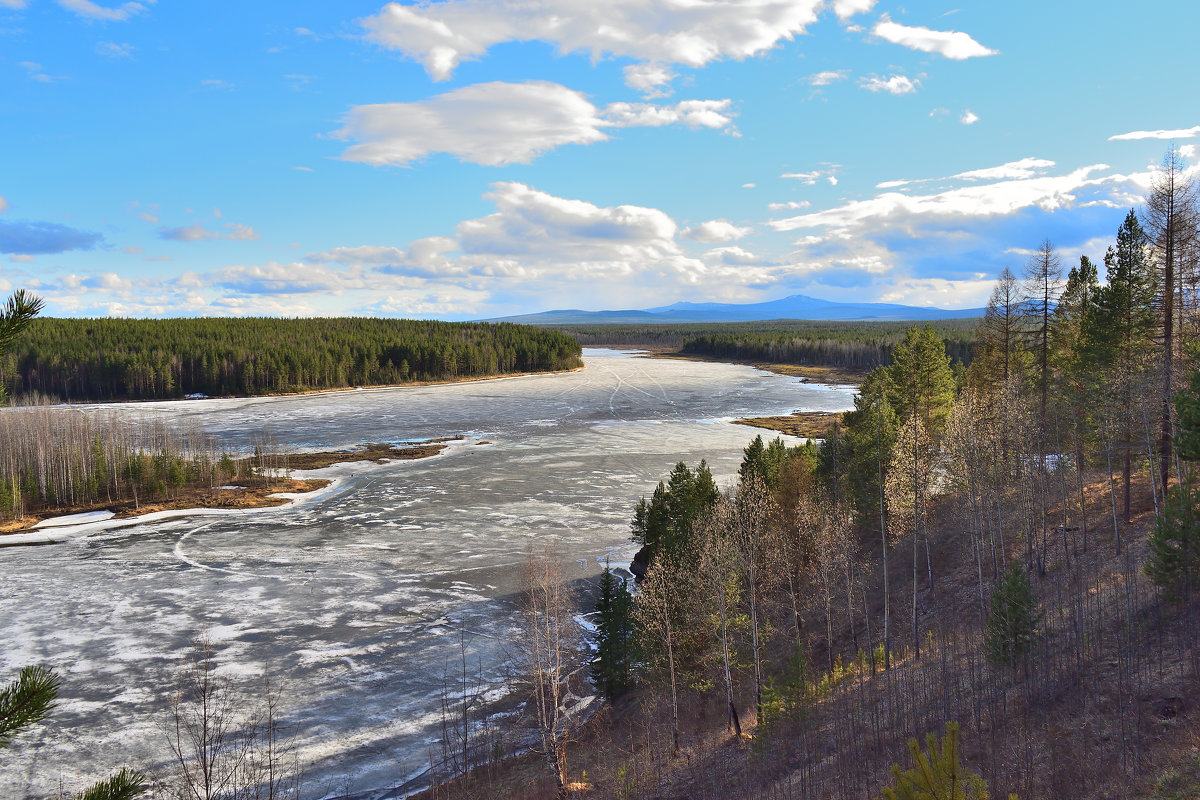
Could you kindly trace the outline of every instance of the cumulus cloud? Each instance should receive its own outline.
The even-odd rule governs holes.
[[[852,16],[870,11],[875,6],[876,0],[833,0],[833,8],[836,14],[840,19],[845,20]]]
[[[920,85],[919,81],[911,79],[903,75],[895,74],[885,78],[874,76],[865,77],[860,80],[860,86],[872,92],[885,92],[895,95],[902,95],[916,92]]]
[[[465,161],[491,166],[527,163],[543,153],[566,144],[590,144],[608,139],[604,128],[682,124],[692,127],[726,128],[732,123],[728,100],[690,100],[671,105],[640,103],[615,103],[600,111],[581,93],[556,83],[534,81],[518,84],[499,82],[471,85],[419,102],[355,106],[344,118],[344,127],[333,134],[340,139],[357,141],[345,150],[341,158],[370,164],[402,166],[432,153],[445,152]]]
[[[939,54],[952,60],[963,60],[975,57],[995,55],[999,51],[992,50],[982,45],[966,33],[954,31],[939,31],[917,26],[908,26],[893,22],[885,13],[871,31],[874,35],[893,43],[919,51]]]
[[[53,254],[76,250],[91,250],[104,239],[100,234],[78,230],[56,223],[37,221],[16,221],[10,222],[0,221],[0,253],[33,255],[38,254]]]
[[[834,71],[823,71],[808,77],[807,80],[812,86],[825,86],[846,78],[848,74],[848,70],[843,69]]]
[[[753,228],[748,226],[737,226],[724,219],[717,219],[700,223],[684,230],[682,235],[691,240],[703,243],[723,243],[737,240],[743,238],[753,232]]]
[[[673,71],[664,65],[656,63],[631,64],[623,68],[624,79],[626,84],[648,98],[664,97],[673,93],[670,84],[678,76]]]
[[[126,21],[131,17],[146,10],[146,2],[127,2],[115,7],[107,7],[101,6],[91,0],[58,0],[58,5],[85,19],[105,21]],[[152,4],[155,0],[145,0]]]
[[[249,241],[258,239],[259,235],[252,227],[239,223],[229,223],[224,226],[224,232],[207,229],[199,224],[180,227],[164,227],[159,230],[159,236],[164,239],[182,242],[191,242],[209,240]]]
[[[348,289],[359,289],[367,287],[360,270],[347,271],[301,262],[286,263],[270,262],[264,265],[244,265],[230,266],[221,270],[214,276],[213,285],[244,294],[298,294],[327,293],[336,295]]]
[[[729,0],[719,3],[687,4],[647,3],[643,0],[612,0],[603,4],[578,0],[531,0],[517,4],[506,0],[447,0],[419,5],[388,3],[378,14],[362,20],[367,39],[421,63],[435,80],[447,79],[462,60],[480,58],[491,46],[508,41],[544,41],[557,46],[560,53],[586,52],[595,60],[606,56],[629,57],[643,61],[699,67],[719,58],[743,59],[765,51],[801,33],[815,20],[824,0]],[[843,10],[862,5],[863,0],[841,0]]]
[[[968,109],[960,116],[960,122],[964,125],[972,125],[981,119],[975,113]]]
[[[768,204],[768,209],[773,211],[786,210],[792,210],[809,208],[811,205],[811,201],[788,201],[784,202],[774,202]]]
[[[104,290],[111,292],[127,292],[133,289],[133,284],[131,280],[121,277],[115,273],[109,272],[99,276],[87,278],[80,281],[80,285],[87,288]]]
[[[1185,129],[1149,130],[1141,130],[1110,136],[1108,141],[1125,141],[1150,139],[1165,140],[1193,138],[1200,135],[1200,125]]]
[[[602,113],[602,124],[617,127],[655,127],[674,124],[682,124],[692,128],[724,129],[732,125],[732,117],[728,112],[731,100],[690,100],[671,105],[657,105],[646,103],[613,103],[608,105]]]

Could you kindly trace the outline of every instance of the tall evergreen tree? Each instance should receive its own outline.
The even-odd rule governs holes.
[[[632,598],[625,585],[612,571],[606,563],[600,582],[600,594],[594,609],[597,613],[596,652],[591,664],[591,680],[598,692],[608,701],[613,702],[626,692],[631,685],[633,660],[631,651],[633,631]]]
[[[1123,504],[1125,522],[1131,519],[1131,485],[1133,434],[1136,415],[1134,405],[1135,395],[1148,368],[1148,356],[1152,350],[1155,325],[1153,306],[1157,292],[1157,283],[1146,253],[1147,239],[1135,212],[1131,210],[1118,230],[1116,246],[1108,249],[1105,258],[1107,285],[1098,292],[1096,313],[1089,338],[1110,378],[1116,399],[1121,449],[1123,453]]]

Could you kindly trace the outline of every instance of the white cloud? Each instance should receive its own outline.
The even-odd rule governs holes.
[[[207,229],[198,224],[173,228],[161,228],[159,232],[160,238],[183,242],[190,242],[206,240],[220,240],[247,241],[259,239],[259,235],[252,227],[239,223],[229,223],[225,226],[225,233]],[[151,216],[147,219],[155,221]]]
[[[860,87],[873,92],[887,92],[894,95],[901,95],[916,92],[919,87],[920,83],[903,75],[895,74],[885,79],[877,76],[863,77],[860,81]]]
[[[97,54],[105,57],[117,59],[122,58],[132,58],[134,52],[137,48],[130,44],[105,41],[100,41],[95,45],[94,50]]]
[[[717,129],[728,128],[732,123],[732,118],[727,112],[731,103],[730,99],[720,100],[686,100],[673,105],[657,105],[646,103],[612,103],[601,113],[602,124],[617,127],[655,127],[674,124],[682,124],[694,128],[703,127]]]
[[[146,4],[142,2],[126,2],[115,8],[104,7],[99,5],[91,0],[58,0],[59,5],[82,18],[106,21],[126,21],[132,16],[146,10]],[[146,0],[145,1],[153,4],[154,0]]]
[[[684,230],[682,235],[687,238],[701,243],[723,243],[737,240],[743,238],[753,232],[753,227],[744,227],[735,225],[724,219],[717,219],[704,222]]]
[[[42,83],[49,83],[62,78],[64,76],[53,76],[46,73],[40,63],[29,61],[21,61],[18,65],[26,71],[30,79]]]
[[[1178,150],[1179,154],[1184,158],[1191,160],[1195,159],[1197,154],[1197,146],[1193,144],[1179,146]],[[0,210],[3,210],[3,206],[0,204]]]
[[[665,65],[654,63],[641,63],[628,65],[623,68],[624,80],[627,85],[643,94],[647,98],[663,97],[672,94],[671,82],[678,76]]]
[[[1054,161],[1032,157],[1028,157],[1017,161],[1009,162],[999,166],[966,171],[950,176],[951,179],[974,180],[996,180],[1029,178],[1054,166]]]
[[[492,45],[510,41],[543,41],[556,45],[560,53],[587,52],[595,61],[605,56],[629,57],[652,62],[699,67],[721,58],[743,59],[760,53],[803,32],[815,20],[824,0],[727,0],[723,2],[647,4],[644,0],[610,0],[601,4],[584,0],[529,0],[519,3],[503,0],[448,0],[420,5],[389,3],[376,15],[362,20],[368,39],[422,63],[435,80],[447,79],[462,60],[480,58]]]
[[[693,127],[727,128],[732,120],[728,100],[693,100],[662,106],[646,103],[615,103],[600,111],[580,93],[553,82],[533,81],[519,84],[496,82],[468,86],[419,102],[356,106],[344,117],[345,126],[333,134],[341,139],[358,141],[346,149],[341,158],[370,164],[400,166],[435,152],[451,153],[460,160],[491,166],[530,162],[539,155],[565,144],[590,144],[608,139],[605,128],[683,124]]]
[[[811,205],[811,201],[789,201],[785,202],[768,203],[768,209],[773,211],[784,210],[793,210],[809,208]]]
[[[1200,125],[1185,129],[1159,130],[1150,130],[1134,131],[1109,137],[1108,141],[1122,141],[1152,139],[1166,140],[1173,139],[1186,139],[1200,136]]]
[[[960,122],[964,125],[972,125],[981,119],[975,113],[968,109],[960,116]]]
[[[808,77],[807,80],[812,86],[825,86],[846,78],[848,74],[848,70],[843,69],[834,71],[823,71]]]
[[[4,212],[9,206],[8,202],[0,195],[0,213]]]
[[[815,170],[807,172],[800,172],[784,173],[779,176],[784,179],[796,180],[807,186],[814,186],[819,180],[824,179],[832,185],[837,185],[837,180],[835,176],[835,170],[840,166],[835,164],[828,164],[826,169]]]
[[[833,8],[835,12],[840,19],[845,20],[854,15],[870,11],[875,6],[876,0],[833,0]]]
[[[32,263],[36,260],[35,256],[27,254],[14,254],[10,256],[10,261],[14,263]]]
[[[995,55],[998,51],[992,50],[982,45],[965,33],[954,31],[938,31],[923,27],[908,26],[893,22],[885,13],[872,29],[873,34],[890,42],[924,52],[936,53],[954,60],[963,60],[968,58]]]
[[[1075,192],[1084,187],[1101,183],[1108,179],[1090,179],[1091,174],[1108,166],[1101,164],[1080,168],[1062,176],[1042,176],[1004,180],[983,185],[962,187],[928,195],[907,195],[895,192],[886,192],[870,199],[851,202],[839,207],[771,222],[774,228],[781,231],[820,227],[847,229],[885,220],[891,224],[913,217],[984,217],[1010,214],[1022,209],[1034,207],[1050,211],[1069,205],[1076,199]]]
[[[741,184],[741,188],[746,189],[751,189],[756,188],[756,184],[751,182]]]
[[[0,7],[4,7],[17,10],[22,9],[26,6],[26,0],[0,0]]]
[[[131,280],[121,277],[115,273],[109,272],[102,275],[81,280],[80,285],[89,289],[94,289],[121,293],[130,291],[134,288]]]
[[[876,189],[889,189],[924,183],[935,183],[955,180],[974,181],[1012,180],[1032,177],[1055,165],[1054,161],[1029,157],[1017,161],[1009,162],[998,166],[961,172],[947,177],[912,179],[888,180],[876,184]]]

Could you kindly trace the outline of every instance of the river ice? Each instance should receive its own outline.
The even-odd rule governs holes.
[[[625,564],[634,551],[627,539],[631,506],[678,462],[707,459],[720,485],[731,481],[754,429],[728,424],[731,419],[808,410],[840,411],[851,406],[851,390],[807,384],[737,365],[641,358],[590,348],[582,371],[439,386],[363,390],[279,398],[186,401],[119,406],[121,412],[201,426],[231,446],[244,447],[268,437],[293,448],[327,448],[463,434],[468,438],[434,459],[343,467],[337,489],[313,501],[265,512],[176,517],[105,529],[103,522],[60,545],[0,548],[0,682],[11,680],[26,663],[53,664],[64,676],[59,706],[46,724],[5,750],[0,785],[2,797],[41,797],[81,786],[123,764],[157,770],[167,757],[162,727],[175,671],[196,635],[208,635],[225,672],[248,683],[265,674],[284,687],[283,705],[305,763],[305,797],[394,798],[402,780],[426,767],[439,733],[439,699],[446,671],[459,664],[460,631],[464,631],[469,665],[495,686],[501,685],[500,644],[510,633],[523,559],[530,543],[555,542],[570,578],[595,578],[605,558]]]

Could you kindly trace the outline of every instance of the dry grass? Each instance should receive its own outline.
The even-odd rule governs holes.
[[[770,430],[802,438],[824,438],[834,423],[841,420],[842,416],[841,412],[796,412],[790,415],[780,416],[747,418],[733,421],[737,424]]]

